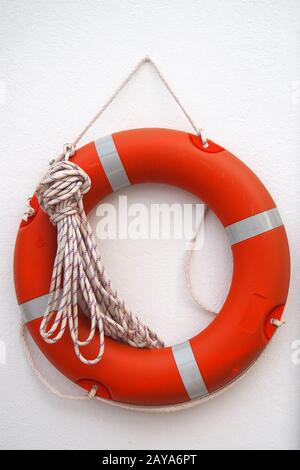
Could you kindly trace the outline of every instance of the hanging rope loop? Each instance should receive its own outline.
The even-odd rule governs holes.
[[[162,73],[156,62],[147,55],[136,64],[126,78],[121,83],[112,94],[99,110],[92,118],[85,127],[76,138],[73,144],[68,144],[74,148],[99,118],[103,115],[106,110],[112,103],[116,98],[142,67],[146,64],[151,65],[159,78],[170,95],[174,100],[185,116],[194,130],[201,140],[203,146],[208,147],[209,143],[204,133],[203,129],[199,129],[193,119],[180,100],[167,80]]]

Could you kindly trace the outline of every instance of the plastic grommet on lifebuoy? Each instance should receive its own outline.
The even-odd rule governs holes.
[[[200,399],[217,391],[234,381],[253,364],[270,340],[278,325],[274,320],[281,320],[288,293],[290,268],[287,236],[278,211],[272,198],[262,183],[248,167],[230,153],[212,142],[205,148],[198,137],[185,132],[163,129],[136,129],[117,133],[90,143],[77,150],[72,160],[91,177],[92,188],[84,197],[85,208],[88,212],[108,194],[129,185],[150,182],[174,185],[192,193],[202,199],[214,212],[225,228],[232,246],[234,266],[231,288],[222,310],[207,328],[189,341],[182,344],[161,349],[137,349],[106,337],[104,357],[97,365],[86,365],[76,358],[70,334],[66,331],[59,343],[47,344],[40,335],[40,323],[46,308],[56,247],[56,231],[34,197],[31,203],[36,214],[21,224],[16,241],[14,266],[16,294],[29,330],[37,345],[54,366],[72,381],[89,391],[92,385],[98,385],[97,395],[116,402],[144,406],[164,406]],[[84,338],[88,331],[88,319],[81,314],[79,327]],[[97,339],[85,348],[85,356],[94,356],[97,349]]]

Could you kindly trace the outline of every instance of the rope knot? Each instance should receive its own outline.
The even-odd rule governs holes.
[[[42,209],[49,215],[51,222],[55,225],[63,219],[68,216],[74,215],[82,211],[82,196],[89,191],[91,184],[90,178],[84,170],[71,161],[64,161],[53,163],[38,187],[36,192]]]

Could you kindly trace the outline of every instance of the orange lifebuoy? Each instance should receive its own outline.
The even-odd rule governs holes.
[[[85,145],[76,152],[73,161],[87,172],[93,185],[83,201],[88,212],[108,194],[129,184],[152,182],[170,184],[189,191],[203,200],[214,212],[223,224],[231,242],[234,264],[232,283],[226,302],[215,320],[203,331],[189,341],[176,346],[159,349],[138,349],[107,338],[104,357],[99,364],[89,366],[79,361],[74,352],[70,335],[67,331],[59,343],[48,344],[41,338],[39,328],[46,307],[56,246],[56,231],[34,197],[31,203],[36,209],[34,216],[21,223],[16,242],[14,267],[17,298],[25,317],[27,326],[37,345],[54,366],[70,379],[87,390],[98,384],[97,396],[125,404],[161,406],[181,403],[211,394],[232,382],[251,366],[268,343],[276,329],[276,319],[280,321],[287,298],[289,283],[289,251],[286,233],[274,201],[262,183],[247,166],[227,151],[210,141],[206,149],[197,136],[179,131],[163,129],[139,129],[120,132]],[[85,356],[94,356],[97,350],[97,339],[84,348]],[[80,329],[84,338],[88,330],[88,320],[81,314]]]

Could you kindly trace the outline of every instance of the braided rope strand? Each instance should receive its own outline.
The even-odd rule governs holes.
[[[41,207],[49,216],[52,223],[57,226],[57,250],[53,268],[48,305],[40,326],[40,334],[47,343],[53,344],[60,340],[68,327],[74,347],[75,354],[82,363],[89,365],[97,364],[103,356],[105,347],[104,342],[105,335],[139,348],[158,348],[165,345],[152,330],[141,322],[136,315],[129,311],[125,304],[112,289],[97,251],[95,240],[83,206],[83,195],[87,193],[91,186],[90,178],[81,168],[71,161],[64,160],[53,163],[38,187],[36,193]],[[79,339],[79,307],[88,314],[90,321],[90,330],[87,338]],[[94,359],[87,358],[81,353],[81,348],[90,344],[97,333],[99,338],[99,348],[98,353]]]

